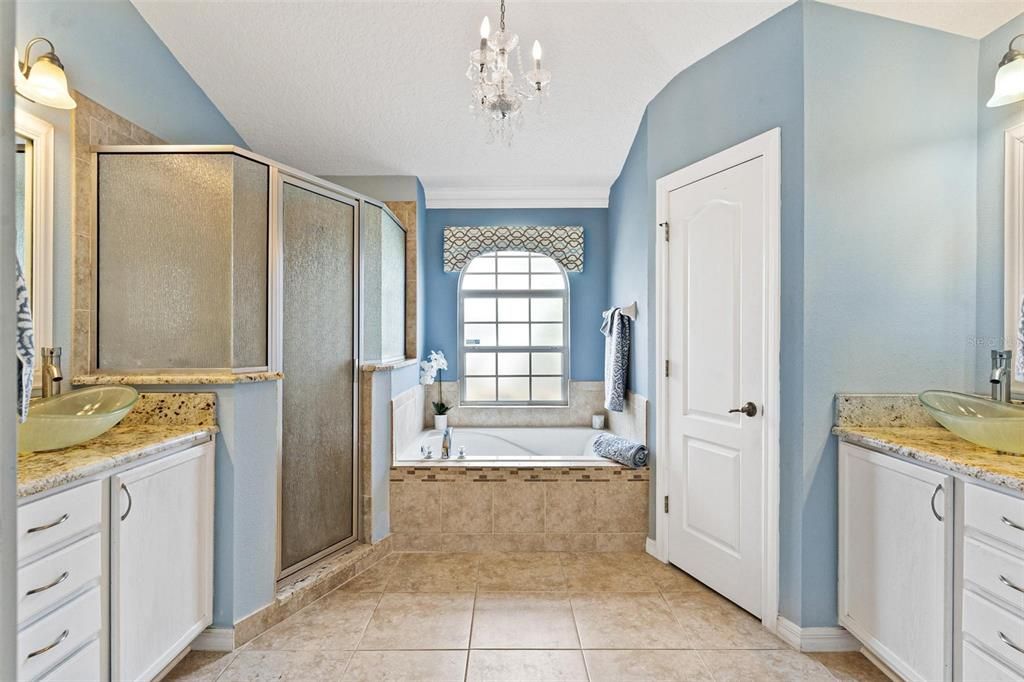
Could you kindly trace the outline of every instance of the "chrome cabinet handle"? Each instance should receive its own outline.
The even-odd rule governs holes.
[[[26,660],[28,660],[43,654],[53,649],[63,642],[69,635],[69,630],[65,629],[58,637],[55,641],[48,645],[32,652],[27,655]]]
[[[728,413],[741,413],[748,417],[755,417],[758,411],[756,404],[752,402],[746,402],[743,406],[729,410]]]
[[[944,517],[937,512],[935,506],[935,501],[937,496],[939,492],[944,490],[941,483],[936,486],[931,497],[930,504],[933,515],[939,522],[944,522]]]
[[[52,582],[46,585],[32,589],[26,592],[24,596],[29,596],[44,592],[62,583],[70,577],[70,571],[64,571],[61,576]]]
[[[60,525],[70,519],[68,512],[64,514],[56,520],[50,523],[28,529],[26,533],[37,533]]]
[[[1024,531],[1024,527],[1021,526],[1009,519],[1005,516],[1001,516],[1001,520],[1003,524],[1020,531]]]
[[[999,581],[1005,586],[1019,592],[1024,593],[1024,588],[1017,585],[1005,577],[1004,575],[1000,574],[999,577]]]
[[[124,513],[119,517],[123,521],[127,518],[130,513],[132,509],[133,504],[133,500],[130,492],[126,485],[123,482],[120,487],[124,491],[128,498],[128,507]]]
[[[999,631],[998,634],[999,639],[1006,645],[1018,652],[1024,654],[1024,648],[1017,645],[1012,641],[1001,631]]]

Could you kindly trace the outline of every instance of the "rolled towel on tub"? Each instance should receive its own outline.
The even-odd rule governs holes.
[[[647,448],[643,444],[614,435],[605,433],[600,435],[594,440],[593,449],[598,456],[609,459],[632,468],[639,468],[647,465],[648,455]]]

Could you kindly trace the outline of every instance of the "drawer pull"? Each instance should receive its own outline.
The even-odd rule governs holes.
[[[126,510],[120,517],[123,522],[128,516],[131,512],[133,504],[133,499],[131,494],[127,486],[122,482],[121,488],[127,496],[128,500],[128,506]]]
[[[70,571],[64,571],[62,575],[52,582],[46,585],[32,589],[26,592],[24,596],[29,596],[44,592],[62,583],[70,577]]]
[[[48,645],[32,652],[27,655],[26,660],[28,660],[43,654],[53,649],[63,642],[69,635],[69,630],[65,629],[58,637],[55,641]]]
[[[1024,531],[1024,527],[1007,518],[1006,516],[1002,516],[1001,519],[1002,523],[1012,528],[1020,531]]]
[[[61,525],[69,519],[69,513],[65,513],[56,520],[50,523],[28,529],[26,533],[37,533]]]
[[[1002,575],[999,575],[999,581],[1007,587],[1019,592],[1024,593],[1024,588],[1017,585]]]
[[[943,486],[940,482],[935,488],[931,497],[930,504],[933,515],[939,522],[944,522],[944,517],[937,512],[935,506],[935,501],[937,496],[940,491],[943,491]]]
[[[1006,645],[1018,652],[1024,654],[1024,649],[1017,645],[1011,640],[1001,631],[999,631],[998,634],[999,639]]]

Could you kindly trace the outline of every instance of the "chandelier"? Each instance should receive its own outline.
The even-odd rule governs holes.
[[[541,67],[542,50],[538,41],[534,41],[532,50],[533,68],[529,71],[524,70],[519,47],[519,39],[516,34],[507,30],[505,18],[505,0],[500,0],[499,30],[491,34],[489,17],[484,18],[480,27],[480,46],[470,54],[470,64],[466,74],[473,83],[473,102],[471,108],[477,116],[485,119],[489,125],[488,143],[498,139],[510,145],[514,129],[522,126],[522,111],[525,102],[545,97],[548,93],[551,76],[550,72]],[[513,54],[520,75],[518,79],[512,72],[509,62]]]

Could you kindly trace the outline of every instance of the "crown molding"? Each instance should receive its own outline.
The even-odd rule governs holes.
[[[498,209],[521,208],[608,208],[609,187],[603,186],[503,187],[489,186],[477,187],[443,187],[425,188],[427,209]]]

